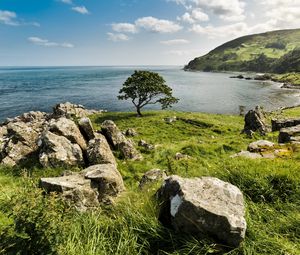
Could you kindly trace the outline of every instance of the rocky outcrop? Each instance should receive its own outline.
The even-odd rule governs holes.
[[[153,169],[151,170],[146,172],[142,177],[139,183],[139,188],[141,189],[145,187],[147,185],[153,183],[162,181],[166,179],[167,177],[166,172],[162,170],[158,169]]]
[[[255,132],[258,131],[261,135],[265,135],[269,130],[268,126],[266,124],[264,113],[261,107],[257,106],[254,110],[250,110],[245,116],[245,123],[243,133],[245,133],[249,135],[251,135],[251,132]]]
[[[88,168],[79,173],[72,173],[65,176],[50,178],[42,178],[40,181],[40,187],[44,189],[47,193],[54,192],[61,193],[63,198],[73,204],[80,211],[85,211],[92,208],[98,207],[102,203],[112,203],[114,198],[118,196],[125,189],[122,178],[115,166],[110,164],[106,164],[102,165],[96,165]]]
[[[274,132],[276,131],[280,131],[280,129],[285,128],[291,127],[295,126],[300,125],[300,119],[272,119],[272,131]]]
[[[104,112],[103,110],[90,110],[85,108],[84,106],[76,104],[73,104],[69,102],[65,102],[67,103],[61,103],[54,106],[53,111],[53,116],[56,117],[76,118],[80,118],[87,117],[90,115]]]
[[[82,151],[79,145],[73,143],[65,137],[57,135],[49,131],[45,131],[41,136],[38,143],[40,148],[39,160],[42,166],[47,167],[65,167],[80,166],[84,166],[84,162],[83,155]]]
[[[300,140],[300,125],[296,125],[298,126],[295,126],[287,128],[283,128],[281,129],[279,134],[278,141],[280,143],[297,142],[299,142]]]
[[[178,176],[171,176],[166,180],[164,184],[157,193],[158,198],[162,202],[160,212],[159,219],[163,224],[174,227],[178,232],[196,235],[208,234],[225,243],[234,247],[238,247],[245,237],[246,227],[244,202],[242,193],[237,187],[229,183],[224,182],[216,178],[210,177],[206,177],[189,179],[185,179]]]
[[[95,133],[93,127],[93,126],[90,119],[86,117],[85,118],[81,118],[78,123],[80,129],[83,135],[87,141],[91,140],[95,138]]]
[[[89,141],[88,145],[87,152],[88,161],[90,165],[99,164],[112,164],[116,165],[115,157],[114,156],[107,141],[103,135],[98,133],[96,135],[95,133],[95,138]]]
[[[135,149],[133,142],[127,139],[122,133],[113,121],[109,120],[107,120],[102,123],[102,131],[112,148],[120,151],[122,155],[125,159],[139,160],[143,159],[140,153]]]

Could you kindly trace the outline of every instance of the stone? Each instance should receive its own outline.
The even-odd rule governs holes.
[[[111,164],[97,164],[99,165],[94,165],[87,168],[81,172],[85,178],[91,180],[92,187],[97,189],[98,193],[98,198],[99,202],[109,204],[113,203],[113,199],[119,195],[119,194],[125,190],[125,188],[122,177],[115,165]]]
[[[89,164],[93,165],[98,164],[112,164],[116,165],[117,164],[114,156],[106,139],[102,134],[97,133],[96,135],[95,133],[95,138],[89,141],[87,151],[87,155]]]
[[[147,141],[142,140],[141,139],[138,143],[139,146],[143,147],[146,151],[150,151],[155,149],[155,146],[151,144],[146,142]]]
[[[253,142],[248,145],[248,151],[253,152],[261,152],[268,151],[274,149],[275,144],[272,142],[264,140],[261,140]]]
[[[280,131],[280,129],[285,128],[291,127],[295,126],[300,125],[300,119],[298,118],[296,119],[273,119],[271,120],[272,126],[272,130],[273,132],[278,131]]]
[[[127,139],[122,133],[113,121],[109,120],[107,120],[102,123],[102,131],[112,148],[120,151],[122,155],[125,159],[139,160],[143,159],[139,152],[135,149],[133,142]]]
[[[294,141],[294,142],[300,139],[300,124],[296,126],[286,128],[282,128],[280,131],[278,139],[279,144],[280,143],[286,143]],[[299,138],[297,138],[298,136]]]
[[[89,141],[95,138],[95,134],[94,131],[93,126],[90,119],[86,117],[84,117],[79,120],[78,124],[81,131],[81,132],[87,141]]]
[[[189,179],[176,176],[170,176],[164,183],[157,193],[157,196],[161,203],[159,219],[164,225],[171,226],[180,233],[192,234],[196,236],[209,235],[233,247],[238,247],[245,238],[246,226],[244,201],[242,192],[235,186],[231,184],[212,177],[206,177]]]
[[[149,184],[162,181],[166,179],[167,177],[166,172],[162,170],[158,169],[153,169],[151,170],[146,172],[142,177],[139,183],[139,187],[140,189],[144,188],[147,184]]]
[[[56,105],[53,109],[53,113],[54,117],[61,117],[63,116],[67,118],[80,118],[87,117],[90,115],[98,113],[102,113],[105,111],[101,110],[89,110],[84,107],[84,106],[76,104],[73,104],[69,102],[65,102],[67,103],[61,103]]]
[[[164,119],[165,122],[169,124],[173,123],[173,122],[177,121],[177,117],[175,116],[173,117],[168,117]]]
[[[99,195],[97,189],[93,189],[91,186],[91,180],[85,179],[82,175],[77,173],[78,174],[73,174],[65,176],[60,177],[48,178],[40,178],[40,187],[49,193],[52,192],[62,193],[62,197],[67,201],[73,204],[78,211],[85,211],[88,209],[94,208],[99,206],[98,195]]]
[[[262,158],[262,155],[261,154],[247,151],[242,151],[240,152],[230,156],[232,158],[240,157],[252,159],[258,159]]]
[[[269,74],[260,74],[262,75],[258,75],[254,77],[254,80],[264,81],[269,80],[273,79],[271,78],[273,77]]]
[[[130,128],[125,131],[125,135],[131,137],[137,136],[138,134],[136,130],[132,128]]]
[[[269,128],[267,127],[265,118],[264,113],[261,107],[258,106],[254,109],[256,110],[250,110],[245,116],[245,123],[243,132],[247,134],[251,133],[251,131],[259,131],[261,135],[265,135],[269,130]]]
[[[73,143],[79,145],[81,149],[85,151],[87,149],[87,145],[85,140],[75,122],[70,119],[68,119],[64,117],[60,117],[60,118],[51,120],[49,125],[49,129],[51,132],[60,136],[63,136]]]
[[[85,163],[83,158],[83,154],[81,149],[79,145],[71,143],[68,139],[63,136],[59,136],[49,131],[45,131],[41,136],[38,143],[40,148],[39,160],[43,167],[63,167],[84,166]]]
[[[189,155],[183,154],[179,152],[175,154],[175,158],[176,160],[187,159],[191,159],[191,157]]]

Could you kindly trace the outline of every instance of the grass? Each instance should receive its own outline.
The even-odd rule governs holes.
[[[163,111],[159,112],[145,112],[144,117],[138,118],[132,113],[108,113],[93,116],[92,120],[95,128],[100,129],[102,121],[109,119],[114,120],[121,130],[134,127],[139,135],[133,139],[136,143],[142,139],[157,146],[154,151],[147,152],[143,151],[144,161],[135,162],[118,159],[118,167],[124,179],[127,190],[118,200],[114,206],[106,206],[93,211],[79,214],[63,203],[57,196],[45,197],[37,187],[39,176],[58,176],[64,169],[18,169],[0,168],[0,254],[66,254],[70,255],[115,254],[219,254],[250,255],[254,254],[295,255],[300,254],[300,152],[294,152],[291,156],[272,160],[265,159],[255,160],[232,158],[228,157],[241,150],[245,150],[250,142],[262,138],[257,134],[252,140],[239,133],[243,127],[243,118],[238,116]],[[138,188],[138,183],[143,173],[154,168],[165,169],[168,174],[177,174],[184,177],[205,176],[214,176],[238,186],[244,194],[246,203],[246,215],[248,227],[245,241],[240,248],[233,250],[220,244],[206,236],[199,238],[180,234],[164,227],[157,220],[158,206],[153,196],[159,185],[150,186],[141,192]],[[300,115],[300,107],[277,113],[281,117],[294,117]],[[191,159],[175,160],[174,156],[178,152],[188,154]],[[163,118],[177,116],[180,120],[167,125]],[[276,142],[278,133],[268,135],[266,139]]]

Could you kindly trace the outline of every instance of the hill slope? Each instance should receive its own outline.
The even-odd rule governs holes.
[[[291,72],[300,72],[300,29],[294,29],[292,30],[285,30],[275,31],[259,34],[244,36],[228,42],[216,48],[204,56],[196,58],[190,62],[185,68],[185,70],[214,71],[243,71],[266,72],[282,73]]]

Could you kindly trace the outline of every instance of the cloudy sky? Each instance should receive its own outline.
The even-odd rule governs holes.
[[[131,0],[0,0],[0,66],[74,65],[183,65],[193,58],[204,54],[215,47],[229,40],[243,35],[279,29],[300,28],[300,0],[294,0]]]

